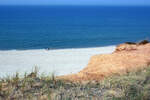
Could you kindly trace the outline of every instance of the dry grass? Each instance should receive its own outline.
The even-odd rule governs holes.
[[[88,81],[81,83],[75,83],[67,81],[61,80],[57,80],[54,75],[46,76],[42,75],[38,75],[38,71],[34,71],[29,74],[26,74],[21,78],[18,72],[14,77],[7,77],[0,80],[0,100],[149,100],[150,96],[150,69],[149,67],[142,70],[134,72],[131,72],[125,75],[117,75],[107,78],[102,81]]]

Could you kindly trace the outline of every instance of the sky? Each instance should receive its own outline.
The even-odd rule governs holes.
[[[150,0],[0,0],[0,5],[143,5],[141,6],[145,5],[148,6],[146,5],[150,5]]]

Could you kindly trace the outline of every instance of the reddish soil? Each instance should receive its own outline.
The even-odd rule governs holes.
[[[115,51],[111,54],[104,54],[92,56],[88,64],[84,69],[79,72],[75,74],[67,75],[58,77],[58,78],[62,78],[66,80],[75,81],[81,81],[94,80],[98,80],[98,81],[110,76],[115,75],[125,74],[129,72],[139,70],[144,68],[150,65],[150,43],[142,44],[130,44],[124,43],[126,44],[121,44],[117,46]]]

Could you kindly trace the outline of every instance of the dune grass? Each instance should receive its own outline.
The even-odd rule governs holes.
[[[36,69],[32,72],[28,74],[26,74],[22,77],[20,77],[19,73],[16,73],[16,75],[12,77],[8,77],[0,79],[0,100],[149,100],[150,98],[150,67],[148,67],[144,69],[136,72],[131,72],[125,75],[117,76],[113,76],[105,79],[105,80],[97,82],[95,81],[86,82],[80,83],[76,83],[70,82],[63,80],[59,80],[55,78],[54,74],[47,76],[43,75],[39,75],[37,69]]]

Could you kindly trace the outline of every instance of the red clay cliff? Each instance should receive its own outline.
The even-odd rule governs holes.
[[[149,42],[145,40],[139,43],[133,43],[129,42],[122,44],[121,44],[117,46],[115,51],[111,54],[103,54],[92,56],[87,66],[82,70],[76,74],[74,74],[58,77],[61,78],[72,81],[79,81],[96,80],[101,80],[107,77],[111,76],[115,74],[125,74],[129,72],[134,71],[145,68],[146,67],[150,65],[150,43],[147,43]]]

